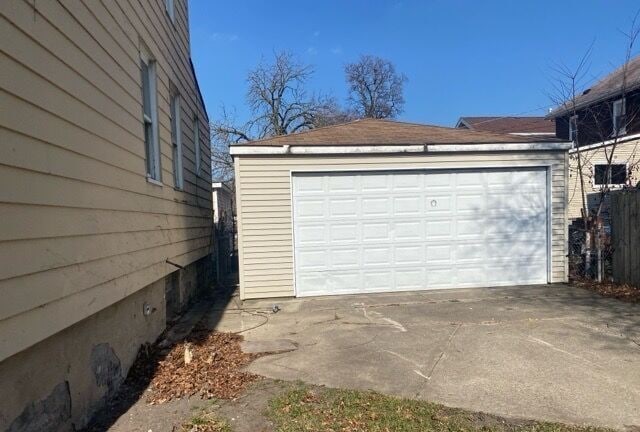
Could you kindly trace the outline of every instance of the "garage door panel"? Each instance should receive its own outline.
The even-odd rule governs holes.
[[[361,267],[361,248],[357,248],[352,246],[343,248],[335,247],[329,249],[330,261],[332,268],[344,269],[348,268],[357,269]]]
[[[298,233],[299,241],[301,245],[322,245],[326,243],[327,235],[328,228],[324,222],[322,223],[313,223],[302,226],[298,229]]]
[[[393,272],[390,270],[372,270],[364,273],[363,278],[363,286],[364,290],[375,291],[389,290],[389,288],[394,286],[393,276]]]
[[[297,176],[293,185],[294,194],[297,196],[310,195],[318,194],[319,195],[324,195],[324,177],[312,176]]]
[[[330,225],[329,228],[330,235],[329,236],[329,241],[333,244],[338,244],[348,242],[357,242],[360,236],[359,227],[359,223],[347,222],[337,222]]]
[[[328,187],[327,192],[331,194],[333,193],[350,192],[356,192],[357,188],[356,184],[359,177],[353,176],[327,176],[328,182]]]
[[[363,267],[379,266],[383,265],[390,266],[392,262],[392,254],[391,256],[392,247],[390,246],[385,247],[375,246],[364,246],[362,249],[362,261]]]
[[[449,172],[443,172],[439,173],[433,173],[429,175],[424,177],[424,184],[426,188],[430,191],[435,190],[451,190],[453,183],[453,174]]]
[[[425,211],[429,214],[451,214],[453,207],[453,200],[451,194],[447,195],[430,193],[431,194],[426,195],[424,201],[424,205]]]
[[[336,198],[334,199],[329,199],[329,213],[330,217],[335,218],[357,218],[358,214],[358,200],[355,198]]]
[[[379,174],[372,174],[372,175],[361,176],[361,187],[363,192],[388,192],[391,190],[391,186],[389,178],[389,175]]]
[[[391,200],[389,198],[379,197],[363,197],[361,200],[361,211],[363,217],[387,217],[391,216],[391,208],[390,204]]]
[[[395,276],[395,287],[400,290],[416,290],[423,289],[425,285],[425,277],[426,269],[418,267],[416,268],[406,269],[402,271],[396,271]]]
[[[422,184],[423,174],[418,174],[407,173],[400,175],[391,175],[392,185],[394,191],[421,191],[423,188],[423,182]]]
[[[391,241],[391,221],[379,221],[375,222],[362,222],[362,241],[365,243],[370,242],[387,241]]]
[[[422,207],[421,205],[422,197],[418,195],[413,196],[406,196],[402,197],[394,198],[393,203],[393,215],[396,217],[417,216],[422,214]]]
[[[424,247],[421,243],[417,243],[413,245],[396,246],[394,249],[394,264],[399,265],[421,265],[425,261],[424,256]]]
[[[547,276],[547,224],[546,171],[541,169],[526,170],[436,171],[294,175],[293,182],[295,262],[297,296],[311,295],[522,284],[545,283]]]
[[[440,266],[447,264],[451,264],[453,261],[453,249],[450,244],[436,245],[432,245],[430,244],[426,246],[426,254],[425,258],[427,266],[431,265]]]
[[[314,218],[324,220],[326,215],[325,214],[325,199],[319,199],[301,198],[296,201],[296,205],[294,207],[294,215],[296,219],[300,221],[304,218]]]
[[[434,240],[438,239],[443,240],[452,238],[454,221],[450,219],[446,219],[442,220],[425,220],[426,232],[426,238],[432,239]]]
[[[304,250],[299,252],[296,257],[296,263],[298,268],[302,271],[307,271],[322,270],[326,269],[329,263],[328,259],[329,255],[325,249],[311,250]]]
[[[416,241],[416,237],[419,242],[423,237],[423,221],[415,219],[414,220],[398,221],[394,221],[392,230],[394,234],[394,239],[399,241],[406,240],[411,240]]]

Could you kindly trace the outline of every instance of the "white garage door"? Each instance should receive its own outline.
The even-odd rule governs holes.
[[[300,296],[452,288],[537,284],[547,282],[547,182],[545,169],[521,169],[499,170],[472,170],[293,174],[295,270],[296,295]]]

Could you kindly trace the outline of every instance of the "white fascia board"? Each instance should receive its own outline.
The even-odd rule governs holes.
[[[306,146],[302,145],[292,146],[264,146],[242,145],[231,146],[230,151],[231,156],[248,155],[325,154],[351,154],[406,153],[453,152],[512,151],[569,150],[572,146],[571,142],[535,142],[533,143],[512,143],[490,144],[440,144],[418,145],[366,146]]]
[[[622,137],[617,138],[619,139],[611,139],[584,146],[576,147],[572,145],[572,149],[570,151],[571,155],[575,153],[579,150],[581,152],[591,150],[610,145],[615,144],[620,144],[640,138],[640,134],[635,134],[633,135],[629,135]]]
[[[425,145],[405,145],[383,146],[329,146],[325,145],[319,146],[305,146],[301,145],[293,146],[262,146],[242,145],[230,146],[230,153],[232,156],[239,155],[273,155],[296,154],[340,154],[369,153],[392,153],[425,152]]]
[[[518,143],[484,144],[471,144],[451,145],[447,144],[427,145],[427,152],[463,152],[504,151],[529,151],[552,150],[569,150],[572,146],[572,142],[543,142],[537,143]]]

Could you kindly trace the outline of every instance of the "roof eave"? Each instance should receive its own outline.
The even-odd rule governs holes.
[[[415,153],[469,152],[492,152],[515,151],[566,151],[572,147],[572,143],[567,141],[543,141],[537,142],[491,143],[450,144],[394,145],[343,145],[337,146],[325,145],[321,146],[315,145],[284,145],[280,146],[270,145],[261,146],[257,145],[238,145],[230,147],[230,154],[234,156],[257,155],[297,155],[320,154],[378,154],[383,153],[392,154]]]

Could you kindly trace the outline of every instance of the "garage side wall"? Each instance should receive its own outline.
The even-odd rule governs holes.
[[[457,168],[515,167],[522,166],[547,165],[551,167],[552,246],[551,267],[551,282],[563,282],[567,281],[566,260],[566,169],[568,160],[565,152],[519,152],[497,153],[470,153],[427,155],[359,155],[324,156],[320,155],[256,156],[236,156],[236,186],[238,213],[240,276],[241,299],[294,296],[294,264],[291,198],[291,173],[305,171],[328,171]]]

